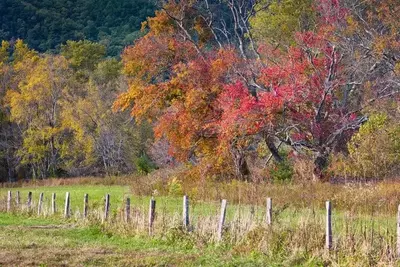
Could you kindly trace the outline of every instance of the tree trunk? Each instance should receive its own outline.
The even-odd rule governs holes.
[[[240,180],[245,180],[247,181],[249,179],[250,171],[247,164],[244,151],[233,146],[232,146],[231,150],[235,166],[235,170],[236,174]]]
[[[328,155],[329,154],[325,153],[318,152],[318,153],[314,161],[314,166],[313,175],[314,180],[323,181],[327,181],[329,178],[326,173],[326,169],[328,165]]]
[[[276,146],[274,141],[274,137],[272,135],[268,134],[264,134],[264,138],[265,142],[273,157],[275,161],[280,162],[284,161],[283,160],[283,159],[279,154],[278,148]]]

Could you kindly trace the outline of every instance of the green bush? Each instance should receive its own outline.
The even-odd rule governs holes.
[[[135,161],[135,165],[136,169],[139,174],[147,174],[154,170],[156,167],[155,165],[148,156],[144,154],[136,159]]]
[[[281,162],[276,162],[269,171],[270,177],[272,181],[277,182],[284,182],[289,181],[292,179],[294,172],[293,168],[291,164],[288,160],[285,160]]]

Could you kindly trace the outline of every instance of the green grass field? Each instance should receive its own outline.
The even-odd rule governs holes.
[[[236,266],[240,265],[253,266],[264,266],[265,257],[259,254],[242,255],[231,250],[231,246],[213,244],[199,247],[189,244],[183,240],[175,239],[166,235],[162,237],[152,238],[145,235],[127,236],[104,229],[103,225],[83,224],[70,220],[63,220],[61,216],[43,217],[14,214],[0,213],[0,266]],[[102,197],[105,192],[124,195],[127,189],[123,187],[96,187],[94,191],[89,188],[77,188],[72,194],[73,187],[41,188],[37,190],[30,188],[19,189],[22,194],[31,191],[36,195],[38,191],[47,193],[54,192],[58,194],[70,191],[72,196],[81,196],[83,192],[89,192],[93,197],[93,201],[102,201]],[[132,198],[136,204],[141,204],[142,198]],[[173,203],[179,199],[168,198],[168,203]],[[73,206],[79,206],[75,200]],[[119,202],[115,201],[117,205],[121,204],[121,199]],[[173,204],[168,207],[174,208]]]
[[[262,257],[258,255],[251,255],[247,257],[233,254],[225,247],[211,247],[203,249],[191,248],[182,243],[165,240],[142,237],[124,237],[103,232],[100,227],[86,227],[67,224],[51,219],[29,219],[21,216],[0,214],[0,241],[0,266],[134,266],[235,266],[245,264],[249,266],[262,265]]]
[[[44,192],[44,206],[50,206],[51,193],[56,193],[57,199],[58,215],[52,216],[43,216],[0,213],[0,240],[4,240],[0,245],[0,266],[26,265],[41,266],[100,266],[136,266],[231,266],[247,264],[252,265],[262,265],[261,256],[252,255],[248,256],[235,255],[230,253],[229,247],[218,245],[200,248],[163,237],[159,238],[150,238],[145,235],[129,236],[104,230],[102,225],[80,223],[74,220],[63,220],[62,215],[63,205],[66,192],[70,192],[71,198],[71,208],[74,212],[82,210],[84,193],[89,193],[89,202],[92,209],[101,209],[104,202],[104,197],[107,193],[111,195],[111,208],[114,212],[123,206],[123,200],[127,197],[131,197],[131,206],[147,211],[150,197],[132,196],[128,186],[81,185],[74,185],[72,186],[57,186],[12,188],[13,198],[16,191],[20,191],[21,203],[26,203],[28,192],[33,192],[34,207],[41,192]],[[182,207],[182,198],[159,196],[157,200],[157,210],[171,214],[180,214]],[[218,213],[218,203],[191,203],[191,213],[193,221],[197,215],[204,215]],[[4,203],[9,189],[3,187],[0,191],[0,198]],[[233,207],[228,209],[228,217],[233,217]]]
[[[32,192],[35,205],[41,192],[45,195],[44,207],[49,207],[51,194],[56,192],[58,211],[56,215],[43,214],[38,217],[35,207],[31,213],[15,210],[11,213],[5,213],[4,208],[8,188],[0,188],[0,199],[3,204],[3,213],[0,213],[0,266],[328,266],[385,266],[398,264],[395,258],[395,245],[396,217],[389,214],[374,215],[334,209],[333,225],[334,243],[333,251],[329,253],[324,249],[325,211],[319,207],[300,208],[294,205],[285,206],[280,203],[274,206],[273,221],[272,227],[265,226],[265,208],[261,205],[243,205],[228,203],[226,229],[223,240],[219,243],[214,238],[217,226],[220,209],[219,201],[210,201],[190,200],[190,217],[194,230],[188,233],[181,229],[182,196],[155,196],[157,203],[154,236],[148,236],[147,229],[148,208],[150,197],[132,195],[130,187],[115,185],[68,185],[66,186],[43,186],[12,188],[13,198],[17,189],[21,196],[21,203],[26,202],[28,192]],[[83,196],[85,192],[89,194],[90,210],[101,214],[104,202],[104,197],[107,193],[111,195],[111,218],[103,224],[95,215],[84,221],[80,215],[83,205]],[[132,221],[128,225],[122,221],[123,202],[126,197],[131,197]],[[74,216],[68,220],[62,217],[63,205],[66,191],[71,193],[71,206]]]

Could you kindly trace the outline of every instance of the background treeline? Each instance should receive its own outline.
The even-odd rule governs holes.
[[[107,55],[118,56],[125,45],[131,44],[133,40],[139,37],[141,24],[147,17],[154,14],[155,6],[155,1],[149,0],[41,0],[32,0],[28,1],[18,0],[2,0],[0,3],[0,40],[22,39],[26,42],[34,49],[41,52],[48,51],[59,51],[61,44],[63,44],[68,40],[80,40],[84,39],[99,42],[105,46]]]
[[[68,41],[61,49],[61,54],[41,54],[31,49],[20,39],[13,43],[2,41],[0,51],[0,159],[0,176],[2,181],[28,177],[39,178],[61,176],[94,175],[127,173],[138,169],[146,172],[151,167],[147,163],[146,152],[146,141],[152,138],[151,128],[145,123],[137,125],[127,112],[113,113],[111,107],[116,96],[126,88],[126,82],[121,73],[121,63],[115,59],[105,59],[105,46],[87,41]]]

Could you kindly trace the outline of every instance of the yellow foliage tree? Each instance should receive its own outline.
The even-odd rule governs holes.
[[[68,85],[69,76],[71,75],[69,69],[67,60],[61,56],[48,56],[38,57],[36,54],[25,49],[25,45],[21,46],[16,46],[16,51],[15,64],[18,64],[17,69],[24,73],[24,77],[20,80],[17,90],[11,90],[7,92],[8,103],[11,109],[11,120],[19,125],[23,131],[23,143],[18,152],[22,159],[22,163],[30,164],[32,168],[34,177],[47,177],[56,174],[60,165],[63,144],[63,140],[65,132],[60,119],[60,113],[62,96]]]

